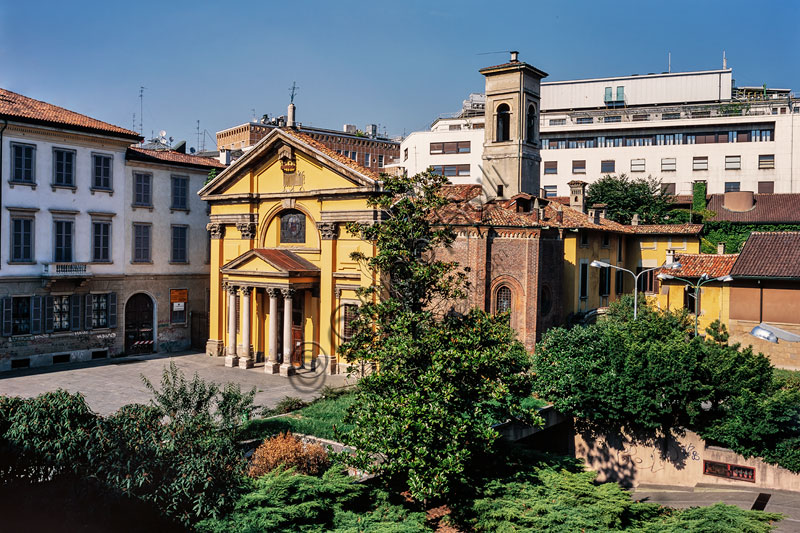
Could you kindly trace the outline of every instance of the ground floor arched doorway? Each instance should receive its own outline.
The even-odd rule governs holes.
[[[152,353],[154,350],[154,306],[152,298],[148,295],[144,293],[137,293],[130,297],[125,307],[125,354]]]

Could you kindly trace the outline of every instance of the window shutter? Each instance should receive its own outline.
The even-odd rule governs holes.
[[[93,296],[90,294],[85,294],[85,304],[84,325],[84,329],[92,329],[92,312]]]
[[[81,294],[72,294],[70,298],[71,298],[71,309],[70,322],[72,331],[77,331],[81,329],[81,322],[80,318],[81,312]]]
[[[108,293],[108,324],[107,324],[109,328],[117,328],[117,297],[116,293]]]
[[[41,334],[42,330],[42,300],[41,296],[31,296],[31,328],[30,330],[32,334]]]
[[[2,299],[2,332],[3,336],[10,337],[12,332],[12,297],[6,297]]]
[[[45,333],[52,333],[54,329],[54,317],[53,312],[54,300],[52,296],[46,296],[44,302],[45,329]]]

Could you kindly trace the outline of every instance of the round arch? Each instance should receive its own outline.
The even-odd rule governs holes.
[[[522,286],[516,278],[508,275],[502,275],[493,279],[490,288],[490,312],[494,314],[498,312],[498,298],[500,290],[505,287],[510,291],[510,298],[511,326],[522,334],[525,322],[524,317],[524,306],[519,304],[524,301],[524,298]]]
[[[496,107],[495,114],[495,142],[504,142],[510,140],[511,124],[511,107],[506,103],[501,103]]]
[[[156,352],[157,328],[158,318],[157,299],[149,292],[142,289],[129,295],[124,304],[123,310],[124,322],[124,348],[126,354],[147,353]]]
[[[301,212],[306,216],[308,224],[312,224],[316,237],[316,243],[318,247],[321,241],[320,232],[316,225],[316,221],[308,209],[301,205],[296,203],[290,207],[286,206],[281,203],[274,206],[268,211],[265,217],[265,221],[259,225],[257,237],[258,247],[267,247],[266,242],[268,230],[275,220],[280,217],[281,213],[292,210]]]

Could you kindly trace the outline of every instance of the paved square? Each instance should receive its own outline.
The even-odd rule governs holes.
[[[318,396],[325,385],[336,387],[343,386],[347,379],[346,375],[327,375],[322,371],[303,371],[289,378],[265,374],[263,363],[250,369],[228,368],[224,367],[224,358],[209,357],[204,353],[156,354],[125,357],[93,362],[56,365],[49,367],[11,371],[0,374],[0,395],[30,397],[61,388],[71,392],[81,392],[85,396],[90,407],[99,414],[107,415],[129,403],[149,403],[151,395],[142,382],[141,375],[146,377],[159,389],[163,370],[172,360],[189,380],[196,372],[202,379],[222,385],[229,382],[238,383],[244,392],[255,386],[257,390],[255,401],[256,406],[274,407],[284,397],[291,396],[309,400]]]

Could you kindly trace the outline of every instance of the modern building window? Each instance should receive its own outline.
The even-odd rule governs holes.
[[[468,177],[470,174],[470,165],[466,164],[461,165],[436,165],[431,167],[432,173],[447,177]]]
[[[92,262],[111,262],[110,247],[111,221],[96,221],[92,221]]]
[[[775,169],[775,158],[774,153],[770,155],[759,155],[758,160],[758,169]]]
[[[144,206],[148,207],[152,206],[152,174],[134,172],[134,193],[133,204],[136,206]]]
[[[599,269],[599,281],[598,290],[599,296],[604,297],[610,295],[610,291],[611,267],[604,267]]]
[[[734,156],[725,156],[725,170],[737,170],[741,169],[741,156],[736,155]]]
[[[364,156],[364,165],[365,167],[369,167],[371,163],[371,154],[369,153],[365,153]]]
[[[615,161],[613,160],[605,160],[601,162],[601,173],[615,173]]]
[[[92,154],[93,165],[93,170],[92,189],[111,190],[112,188],[112,179],[113,157],[109,155],[101,154]]]
[[[589,267],[587,263],[581,263],[580,266],[579,294],[579,299],[585,300],[588,296],[588,269]]]
[[[408,159],[408,148],[405,148],[403,154],[404,161]]]
[[[739,192],[740,190],[740,182],[725,182],[724,187],[724,192]]]
[[[624,86],[620,86],[616,87],[616,101],[619,102],[623,102],[625,101],[624,92]]]
[[[53,166],[54,170],[53,185],[72,187],[75,185],[75,161],[76,153],[74,150],[56,149],[53,150]]]
[[[501,313],[510,312],[512,307],[512,294],[510,288],[506,286],[502,286],[497,290],[496,297],[496,313]]]
[[[774,181],[758,181],[758,194],[770,194],[774,193]]]
[[[621,122],[621,116],[617,115],[613,116],[608,116],[604,117],[604,123],[616,123]]]
[[[701,171],[708,170],[708,156],[697,156],[693,158],[693,171]]]
[[[636,114],[638,115],[633,115],[632,120],[633,121],[645,121],[649,120],[649,114]]]
[[[613,88],[611,87],[605,87],[604,90],[604,101],[605,103],[609,103],[613,102]]]
[[[73,252],[73,237],[74,221],[56,220],[54,223],[54,262],[72,262]]]
[[[673,196],[675,195],[676,187],[676,183],[662,182],[661,185],[661,189],[662,193],[668,195]]]
[[[503,103],[499,105],[497,109],[496,128],[496,142],[502,142],[510,140],[510,109],[508,105]]]
[[[565,125],[566,123],[566,119],[564,118],[560,118],[562,119],[550,119],[547,123],[551,126],[556,126]]]
[[[188,249],[187,244],[188,226],[182,225],[172,225],[172,251],[171,262],[178,263],[188,263]]]
[[[548,161],[544,162],[544,173],[547,174],[557,174],[557,161]]]
[[[185,210],[188,209],[188,186],[189,178],[184,176],[172,176],[171,179],[172,198],[171,209]]]
[[[586,174],[586,160],[572,160],[572,174]]]
[[[133,248],[133,262],[149,263],[151,260],[151,224],[146,224],[134,223],[133,226],[134,239]]]
[[[72,299],[71,295],[56,295],[48,298],[47,306],[49,304],[52,314],[52,327],[48,324],[45,329],[49,331],[61,332],[70,330],[71,326],[70,315],[71,317],[71,305]],[[49,316],[47,320],[49,323]]]
[[[527,108],[526,123],[526,136],[527,142],[532,143],[536,143],[536,134],[537,118],[536,109],[535,105],[531,104]]]
[[[12,170],[11,181],[17,183],[31,184],[35,183],[35,155],[36,149],[35,145],[15,143],[11,143],[12,161]]]
[[[663,113],[662,115],[662,119],[665,120],[674,120],[679,119],[681,118],[681,114],[682,113],[679,112],[675,113]]]
[[[676,158],[662,158],[661,163],[661,172],[674,172],[676,169]]]
[[[544,197],[547,198],[551,198],[557,196],[557,186],[555,185],[545,185],[544,187],[543,185]]]
[[[471,145],[470,141],[461,141],[459,142],[430,143],[430,154],[447,154],[466,153],[470,153],[471,149]]]
[[[34,218],[11,218],[11,262],[33,262],[34,222]]]
[[[593,117],[577,117],[575,121],[576,124],[592,124],[593,122]]]
[[[631,159],[631,172],[644,172],[646,167],[646,163],[645,159]]]
[[[306,242],[306,217],[302,212],[295,210],[289,210],[280,215],[280,242],[293,244]]]

